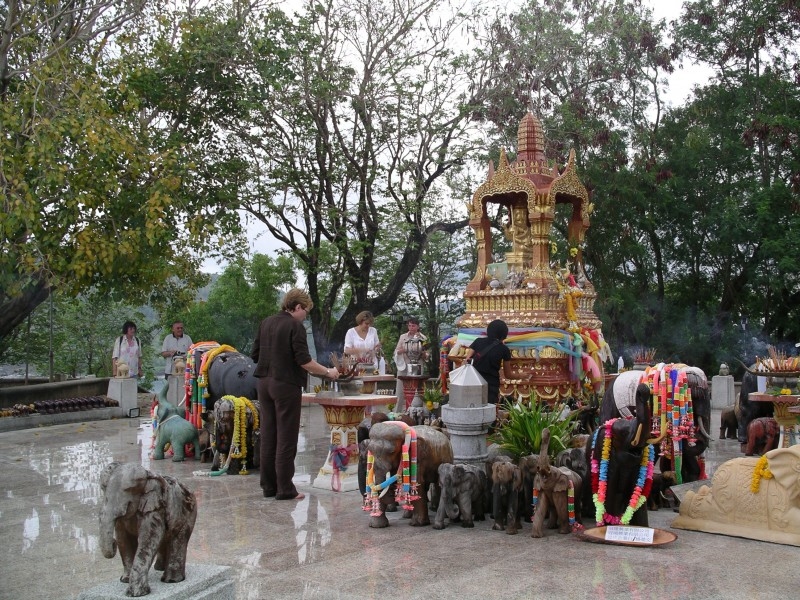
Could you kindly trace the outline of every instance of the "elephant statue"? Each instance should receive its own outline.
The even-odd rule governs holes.
[[[257,378],[253,375],[255,368],[255,364],[251,357],[235,351],[222,352],[214,357],[208,368],[208,398],[206,404],[208,410],[212,411],[216,403],[224,396],[244,397],[252,401],[257,400]]]
[[[588,481],[589,469],[588,463],[586,457],[586,453],[584,448],[568,448],[557,453],[554,463],[556,467],[566,467],[580,476],[582,483]]]
[[[662,507],[675,505],[678,501],[669,489],[671,486],[676,485],[677,482],[674,471],[667,471],[663,473],[654,473],[650,493],[647,499],[647,504],[648,510],[657,511]]]
[[[651,391],[645,383],[637,385],[635,396],[635,417],[611,419],[598,428],[589,447],[589,460],[591,468],[591,486],[595,508],[595,519],[598,525],[609,524],[627,524],[648,526],[647,508],[645,504],[652,484],[653,463],[655,451],[651,444],[660,442],[661,438],[647,440],[651,424]],[[611,439],[608,448],[603,444],[606,439]]]
[[[456,464],[442,463],[438,469],[441,494],[433,528],[438,530],[445,529],[445,515],[453,522],[460,517],[462,527],[469,528],[474,527],[474,520],[485,520],[484,498],[488,486],[485,470],[471,464]]]
[[[660,364],[646,371],[628,371],[619,374],[612,385],[605,390],[600,412],[600,422],[605,423],[610,419],[622,416],[627,418],[633,415],[635,393],[639,382],[647,383],[655,391],[651,392],[667,403],[667,414],[671,411],[672,402],[677,402],[677,390],[688,389],[692,405],[693,422],[689,424],[682,424],[680,433],[673,432],[671,420],[662,416],[660,427],[664,428],[659,467],[661,471],[675,470],[679,483],[686,483],[705,478],[704,460],[702,456],[711,440],[711,400],[706,376],[700,368],[679,364]],[[672,397],[665,393],[665,377],[672,378]],[[680,458],[680,470],[673,469],[673,460],[676,455]]]
[[[194,527],[197,514],[197,504],[194,494],[175,478],[152,473],[138,464],[113,462],[101,471],[100,484],[102,495],[99,519],[100,528],[99,543],[103,555],[110,559],[114,557],[118,546],[123,565],[124,572],[120,580],[128,585],[126,592],[128,596],[139,597],[150,593],[148,574],[155,558],[155,569],[164,572],[160,580],[167,583],[184,581],[188,543]]]
[[[679,516],[671,523],[671,527],[676,528],[722,534],[796,546],[800,545],[800,444],[786,448],[779,448],[768,452],[760,458],[744,457],[727,461],[718,467],[713,477],[711,487],[704,485],[696,492],[687,492],[680,506]]]
[[[539,454],[532,454],[521,458],[516,462],[521,472],[522,482],[522,490],[519,505],[522,518],[527,522],[531,522],[533,518],[533,508],[531,501],[533,494],[533,488],[534,480],[539,468]]]
[[[121,360],[117,362],[116,374],[115,377],[118,378],[128,378],[130,375],[130,368],[127,362]]]
[[[522,481],[522,474],[519,466],[513,463],[509,457],[498,457],[492,465],[492,512],[494,520],[492,530],[505,530],[508,535],[515,535],[520,528],[520,498],[523,490]]]
[[[399,420],[372,424],[368,439],[361,442],[368,452],[367,496],[364,509],[370,511],[370,528],[385,528],[390,524],[385,514],[387,505],[396,503],[411,511],[411,526],[430,525],[428,510],[428,494],[430,490],[432,504],[438,507],[440,492],[438,478],[439,465],[453,462],[453,451],[449,440],[443,432],[429,426],[410,426]],[[403,462],[404,455],[413,457],[413,446],[416,445],[416,482],[407,478],[406,473],[414,471],[412,464]]]
[[[532,532],[531,537],[538,538],[543,537],[543,522],[549,511],[557,516],[559,533],[570,533],[572,525],[568,509],[571,495],[575,506],[575,512],[572,516],[573,521],[576,515],[580,516],[580,504],[582,479],[577,473],[566,467],[554,467],[550,465],[548,453],[549,449],[550,433],[549,427],[542,430],[542,438],[537,472],[534,481],[534,490],[537,500],[532,522]]]
[[[174,462],[182,462],[185,458],[185,444],[192,444],[195,458],[199,457],[200,452],[199,433],[195,426],[181,416],[183,411],[168,401],[159,399],[156,412],[158,424],[155,433],[155,442],[153,456],[154,460],[163,460],[165,456],[165,448],[168,443],[172,449]]]
[[[778,422],[774,418],[768,417],[761,417],[751,421],[747,429],[747,442],[745,450],[746,456],[760,455],[777,448],[780,434],[780,430]]]
[[[738,423],[734,406],[729,406],[721,410],[720,439],[737,439]]]
[[[774,416],[774,406],[772,402],[751,401],[748,395],[758,391],[758,377],[767,377],[772,379],[767,381],[767,385],[776,385],[780,387],[798,387],[798,372],[783,373],[779,372],[766,373],[756,370],[756,364],[748,368],[742,363],[745,369],[745,373],[742,378],[740,393],[735,408],[738,421],[738,438],[744,453],[748,437],[748,427],[751,421],[758,418]]]
[[[246,473],[248,465],[258,470],[260,451],[260,431],[259,427],[260,415],[260,406],[257,400],[251,401],[243,397],[224,396],[215,403],[212,415],[207,418],[207,422],[211,425],[213,454],[211,471],[219,471],[224,456],[229,459],[225,469],[228,474]],[[241,450],[242,440],[233,440],[236,431],[235,424],[237,418],[237,411],[245,410],[246,431],[244,433],[244,444],[246,451],[243,457],[231,453],[235,447]]]
[[[367,457],[368,453],[365,444],[361,443],[369,438],[369,433],[372,426],[377,423],[388,421],[390,417],[382,412],[375,412],[361,421],[357,428],[357,442],[359,446],[358,480],[359,484],[359,491],[364,499],[366,495]],[[408,415],[399,415],[398,419],[409,425],[414,425],[411,419]],[[396,503],[386,507],[386,512],[396,512],[397,508]]]

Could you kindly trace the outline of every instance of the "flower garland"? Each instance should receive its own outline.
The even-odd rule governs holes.
[[[253,416],[253,430],[256,431],[259,427],[259,422],[258,411],[249,399],[245,397],[236,397],[229,395],[222,397],[222,400],[227,400],[233,403],[234,407],[234,426],[231,443],[230,454],[230,458],[237,459],[242,459],[242,467],[239,474],[244,475],[249,474],[246,467],[247,445],[246,441],[247,431],[247,410],[249,409]]]
[[[753,494],[757,494],[759,491],[761,478],[770,479],[774,477],[768,466],[768,461],[766,455],[762,455],[759,459],[754,469],[750,486],[750,490]]]
[[[594,452],[591,463],[592,485],[594,492],[593,499],[596,509],[596,522],[598,527],[605,524],[614,525],[628,525],[634,514],[646,501],[651,489],[655,455],[655,451],[652,445],[647,445],[647,451],[642,453],[642,458],[636,484],[627,507],[621,517],[609,514],[606,510],[605,505],[608,483],[608,473],[610,457],[612,426],[617,419],[611,419],[605,423],[605,435],[603,441],[601,461],[594,458]],[[596,446],[598,429],[595,433],[592,448]]]
[[[374,456],[370,450],[367,456],[367,469],[366,494],[364,500],[363,510],[370,511],[371,516],[381,516],[383,512],[380,505],[380,497],[384,495],[389,486],[397,482],[397,489],[395,495],[395,501],[407,510],[413,510],[413,502],[420,499],[417,480],[417,437],[416,430],[405,423],[400,421],[387,421],[386,423],[398,426],[404,429],[405,439],[402,448],[402,457],[397,474],[389,477],[383,483],[375,483],[374,466]]]

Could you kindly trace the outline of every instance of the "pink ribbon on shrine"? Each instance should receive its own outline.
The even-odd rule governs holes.
[[[341,491],[341,486],[340,471],[346,471],[349,461],[350,455],[358,450],[355,444],[348,445],[350,446],[331,447],[331,461],[333,469],[333,473],[331,481],[331,486],[332,490],[337,492]]]

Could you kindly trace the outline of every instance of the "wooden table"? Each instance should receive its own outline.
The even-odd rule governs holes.
[[[308,393],[302,395],[302,403],[319,404],[323,408],[325,420],[330,429],[330,445],[326,460],[312,484],[316,488],[345,492],[358,490],[357,466],[358,462],[357,427],[364,418],[366,407],[384,406],[396,402],[396,396],[391,395],[367,394],[344,396],[331,396]],[[334,457],[342,447],[347,450],[347,469],[337,471],[334,466]]]
[[[775,395],[757,392],[748,394],[750,402],[772,402],[774,407],[774,417],[779,425],[780,435],[778,444],[778,448],[787,448],[798,441],[797,414],[792,411],[792,407],[800,405],[800,395]]]

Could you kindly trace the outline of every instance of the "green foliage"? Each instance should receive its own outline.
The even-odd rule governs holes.
[[[508,422],[504,423],[496,432],[496,441],[505,450],[509,452],[516,458],[533,454],[538,454],[541,448],[542,432],[545,428],[549,428],[551,436],[548,452],[551,458],[566,448],[575,426],[574,414],[570,413],[564,420],[559,419],[564,405],[549,406],[543,402],[538,402],[533,393],[527,403],[509,403],[504,406],[509,412]]]
[[[281,255],[275,259],[256,253],[251,260],[240,259],[237,263],[229,265],[215,282],[209,294],[208,301],[191,304],[181,312],[174,312],[163,322],[167,330],[173,320],[183,320],[186,331],[194,341],[214,341],[231,346],[244,353],[248,354],[261,320],[279,310],[279,290],[294,284],[295,276],[290,258]]]
[[[157,352],[153,346],[154,323],[142,312],[124,302],[116,301],[104,294],[94,292],[77,297],[57,296],[53,300],[52,321],[52,345],[54,374],[65,374],[71,377],[90,375],[101,377],[111,377],[111,356],[114,343],[121,333],[122,324],[129,319],[135,322],[142,349],[143,378],[139,383],[146,388],[153,379],[153,365]],[[51,332],[49,303],[45,303],[30,314],[30,321],[16,330],[14,335],[9,338],[7,352],[3,359],[12,364],[29,364],[39,374],[48,374]]]

